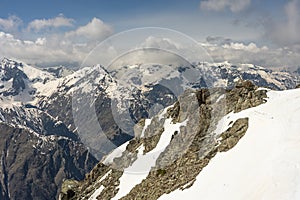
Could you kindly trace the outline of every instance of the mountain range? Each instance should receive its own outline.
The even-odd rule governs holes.
[[[106,172],[107,182],[113,183],[112,179],[118,182],[122,175],[122,170],[129,168],[131,163],[126,156],[137,159],[149,159],[140,152],[151,152],[159,142],[161,135],[177,138],[167,133],[169,129],[181,133],[181,125],[193,129],[198,126],[199,121],[185,121],[191,113],[182,113],[181,105],[188,109],[197,108],[204,104],[205,116],[199,115],[197,119],[213,121],[205,124],[216,124],[209,127],[199,127],[203,131],[197,138],[198,145],[202,142],[209,144],[203,151],[210,157],[218,151],[227,151],[229,147],[225,146],[223,150],[217,150],[217,144],[222,143],[216,136],[224,133],[215,134],[202,141],[201,137],[205,135],[216,126],[217,121],[230,111],[239,111],[265,103],[267,95],[267,90],[257,90],[256,86],[249,83],[245,84],[239,80],[249,80],[258,86],[275,90],[294,89],[299,82],[299,76],[285,71],[279,72],[270,70],[259,66],[248,64],[233,65],[227,62],[221,63],[194,63],[188,66],[183,66],[139,64],[111,69],[107,69],[100,65],[82,68],[74,71],[60,67],[43,69],[34,67],[18,61],[5,58],[0,62],[0,136],[1,160],[0,199],[53,199],[57,198],[64,179],[81,180],[85,178],[84,187],[80,186],[85,198],[90,198],[91,192],[103,183],[98,180]],[[129,149],[129,153],[125,153],[115,164],[115,159],[106,156],[106,160],[102,157],[121,148]],[[207,101],[222,103],[219,107],[220,113],[215,113],[216,118],[210,118],[208,111],[212,105],[207,105]],[[130,188],[120,189],[121,193],[117,193],[116,185],[104,194],[113,197],[116,193],[120,196],[127,193]],[[194,179],[202,166],[190,175],[190,179],[183,181],[172,187],[172,191],[183,186],[183,182]],[[167,171],[163,168],[156,170],[162,178],[169,178]],[[237,124],[245,130],[247,120],[243,119]],[[169,145],[168,139],[161,147],[161,154]],[[78,195],[78,189],[71,191],[71,197]],[[187,97],[196,95],[198,101],[192,101]],[[186,152],[191,151],[192,144],[187,146]],[[155,166],[153,159],[147,169]],[[230,103],[224,101],[230,95]],[[137,186],[137,192],[145,186]],[[115,165],[119,169],[112,169],[111,165]],[[159,192],[155,198],[161,196],[163,192]],[[166,122],[170,123],[169,127],[164,127]],[[142,125],[146,124],[151,128],[147,128]],[[157,115],[161,115],[161,119],[157,119]],[[101,159],[105,164],[98,163]],[[143,135],[148,135],[145,140]],[[170,155],[172,160],[175,155]],[[180,102],[186,102],[183,106]],[[116,174],[111,172],[117,170]],[[243,101],[247,102],[244,106]]]

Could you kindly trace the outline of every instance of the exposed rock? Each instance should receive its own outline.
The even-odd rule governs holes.
[[[20,64],[15,62],[12,62],[12,66],[9,60],[6,61],[1,61],[5,63],[3,63],[1,69],[0,67],[0,72],[2,72],[1,82],[2,81],[7,81],[12,80],[12,84],[11,88],[6,88],[6,90],[1,92],[3,96],[7,96],[11,95],[13,96],[17,95],[26,88],[26,84],[25,81],[28,81],[28,77],[27,76],[22,70],[18,68]]]
[[[266,90],[256,90],[259,88],[250,81],[239,81],[236,86],[236,87],[226,93],[226,104],[228,112],[234,111],[235,112],[239,112],[248,108],[257,106],[261,104],[266,102],[267,95],[266,94]]]
[[[38,199],[42,200],[55,199],[57,196],[64,178],[74,178],[79,180],[84,178],[84,174],[92,168],[97,161],[96,159],[92,157],[82,144],[61,137],[55,136],[43,140],[32,132],[25,129],[13,127],[6,124],[0,123],[0,134],[1,164],[0,169],[1,177],[0,186],[1,190],[0,193],[4,195],[1,199],[5,200],[12,199]]]
[[[111,166],[102,166],[105,170],[100,174],[95,173],[93,170],[84,181],[78,182],[73,199],[88,199],[93,192],[102,185],[104,187],[103,191],[99,194],[98,199],[109,199],[116,195],[118,191],[119,179],[122,176],[123,170],[136,160],[138,146],[144,145],[144,154],[149,153],[157,144],[164,130],[162,129],[166,118],[172,117],[174,123],[182,122],[187,120],[186,126],[180,128],[180,133],[174,133],[171,141],[165,150],[159,156],[155,165],[144,180],[133,188],[122,200],[143,199],[156,199],[165,193],[168,193],[179,188],[183,189],[191,186],[195,180],[195,178],[216,154],[219,152],[227,151],[234,147],[245,134],[248,127],[248,119],[239,119],[232,124],[225,132],[217,136],[213,133],[218,121],[226,114],[233,111],[237,112],[265,102],[266,95],[266,91],[260,90],[250,82],[240,82],[236,87],[231,90],[218,89],[202,89],[197,91],[187,90],[172,107],[169,108],[163,118],[156,116],[152,118],[151,123],[145,130],[144,137],[140,137],[132,139],[120,158],[115,158]],[[112,171],[105,180],[111,180],[111,183],[107,184],[95,180],[100,178],[110,170]],[[123,166],[119,170],[115,170],[117,166]],[[69,182],[64,182],[65,188]],[[62,196],[67,197],[66,191]],[[92,176],[97,178],[88,178]]]
[[[230,128],[220,135],[219,141],[220,140],[221,141],[219,146],[218,147],[218,151],[221,152],[225,152],[233,148],[245,134],[248,128],[248,118],[242,118],[244,119],[239,119],[235,121],[231,128]]]

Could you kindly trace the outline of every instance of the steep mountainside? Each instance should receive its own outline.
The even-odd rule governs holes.
[[[94,165],[96,161],[80,142],[71,140],[70,138],[58,136],[53,132],[54,135],[48,136],[41,136],[25,128],[14,127],[4,123],[0,123],[0,133],[1,165],[0,169],[1,177],[0,181],[1,199],[40,199],[42,200],[55,199],[64,178],[69,178],[82,179],[84,173],[88,172]]]
[[[56,198],[62,183],[63,179],[68,178],[82,179],[87,172],[93,168],[97,161],[90,153],[83,144],[78,136],[74,133],[61,121],[50,115],[45,111],[38,108],[35,104],[38,100],[40,95],[45,95],[55,87],[51,84],[45,85],[50,82],[57,82],[56,77],[49,73],[9,59],[5,59],[1,62],[0,71],[1,82],[0,103],[0,158],[1,156],[0,167],[1,178],[0,181],[0,199],[43,199],[47,200]]]
[[[298,131],[300,89],[277,92],[256,87],[250,81],[240,82],[232,90],[214,89],[188,90],[180,97],[178,102],[162,111],[157,115],[136,125],[136,137],[112,152],[107,156],[88,174],[84,180],[79,182],[72,180],[65,181],[63,187],[60,199],[131,199],[199,199],[202,195],[204,199],[217,199],[221,198],[230,199],[299,199],[299,176],[298,169],[300,164],[298,143],[300,137]],[[282,173],[286,166],[289,171]]]

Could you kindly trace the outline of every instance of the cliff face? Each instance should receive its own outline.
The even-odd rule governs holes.
[[[55,199],[62,183],[63,179],[68,178],[82,179],[85,173],[93,168],[97,161],[83,145],[75,134],[68,130],[66,126],[60,121],[54,119],[46,113],[35,108],[15,108],[8,111],[0,110],[1,117],[0,128],[0,154],[1,158],[0,165],[0,172],[1,176],[0,181],[1,199]]]
[[[257,90],[257,87],[249,81],[239,82],[232,90],[226,90],[218,88],[214,89],[186,90],[176,103],[160,112],[160,114],[150,119],[143,120],[135,126],[136,136],[130,141],[114,151],[100,162],[86,177],[83,181],[78,182],[69,180],[64,182],[60,196],[61,200],[71,199],[157,199],[165,193],[169,193],[179,188],[183,189],[192,186],[197,176],[216,154],[228,151],[236,145],[246,132],[248,127],[248,118],[246,117],[232,121],[230,126],[224,131],[220,132],[222,125],[222,117],[231,112],[238,112],[264,103],[266,97],[266,90]]]

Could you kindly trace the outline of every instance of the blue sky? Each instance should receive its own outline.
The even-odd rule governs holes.
[[[208,10],[200,10],[200,0],[154,0],[150,1],[144,0],[125,0],[121,1],[113,0],[109,1],[105,0],[85,0],[75,1],[69,0],[61,1],[57,0],[49,1],[44,1],[32,0],[26,1],[9,0],[0,2],[0,18],[6,18],[13,15],[22,19],[25,24],[36,19],[44,19],[56,17],[57,15],[62,14],[66,17],[74,19],[77,26],[85,24],[94,17],[96,17],[113,26],[114,30],[117,32],[132,28],[147,26],[163,26],[161,27],[176,29],[199,39],[209,36],[218,34],[218,36],[228,36],[232,35],[238,39],[255,39],[257,36],[256,32],[258,27],[234,26],[233,23],[239,19],[245,20],[245,23],[249,23],[249,18],[254,21],[259,20],[256,15],[266,15],[270,14],[273,18],[279,17],[285,2],[286,1],[269,1],[255,0],[245,12],[240,12],[232,13],[226,8],[220,12]],[[237,31],[232,31],[233,28]]]
[[[191,0],[187,3],[182,0],[166,1],[152,0],[154,1],[134,0],[117,1],[115,0],[107,1],[99,0],[75,1],[69,0],[61,1],[57,0],[49,1],[40,1],[36,0],[22,1],[11,0],[13,1],[1,1],[0,8],[2,17],[7,17],[6,14],[11,14],[19,16],[28,22],[36,18],[53,17],[60,13],[64,13],[66,16],[81,20],[88,19],[92,17],[98,17],[104,20],[120,20],[123,18],[133,18],[133,13],[139,15],[148,14],[167,13],[180,11],[189,12],[192,10],[199,11],[199,1]]]
[[[106,0],[64,0],[65,1],[57,0],[48,1],[32,0],[25,1],[15,0],[1,0],[0,5],[1,17],[8,17],[5,15],[17,15],[24,19],[27,22],[36,18],[47,18],[55,16],[60,13],[64,13],[66,16],[79,19],[94,17],[99,17],[107,20],[112,18],[133,17],[132,13],[146,14],[159,13],[173,13],[182,12],[186,14],[193,13],[200,13],[200,5],[201,1],[197,0],[154,0],[150,1],[142,0],[125,0],[121,1],[113,0],[108,1]],[[287,1],[283,0],[271,1],[273,0],[254,0],[249,7],[257,9],[260,7],[266,10],[277,12]]]
[[[174,29],[190,36],[202,43],[211,43],[225,49],[225,51],[233,50],[241,52],[247,50],[259,51],[268,49],[266,57],[270,58],[279,54],[285,58],[286,49],[293,52],[292,62],[266,60],[262,58],[258,60],[244,59],[248,62],[260,62],[265,65],[284,66],[282,65],[295,66],[298,59],[299,38],[296,34],[300,28],[293,29],[299,25],[299,0],[242,0],[238,1],[234,0],[156,0],[149,1],[143,0],[124,0],[120,1],[114,0],[76,0],[53,1],[37,0],[18,1],[14,0],[0,0],[0,32],[13,36],[13,40],[20,40],[27,48],[28,44],[23,41],[31,41],[40,45],[46,45],[46,42],[42,43],[41,41],[49,41],[43,50],[54,50],[49,43],[53,44],[59,40],[76,45],[80,42],[80,46],[84,42],[88,45],[102,40],[116,33],[133,28],[152,26]],[[10,51],[0,50],[0,56],[16,57],[35,64],[47,63],[48,61],[29,59],[30,55],[14,54]],[[54,54],[50,54],[49,59],[53,59],[50,63],[61,63],[68,62],[73,63],[70,59],[63,61],[63,55],[56,59]],[[15,48],[8,42],[13,42],[6,36],[2,42],[6,48]],[[227,59],[231,57],[215,55],[217,60]],[[88,35],[81,36],[86,33],[88,28],[92,29]],[[37,51],[41,56],[41,46]],[[97,26],[97,30],[92,28]],[[208,41],[207,38],[214,39]],[[93,48],[92,45],[86,47]],[[232,54],[236,52],[226,52]],[[76,62],[82,58],[77,58]],[[252,58],[257,57],[253,54]],[[32,50],[30,53],[35,54]],[[238,58],[231,59],[238,60]]]

